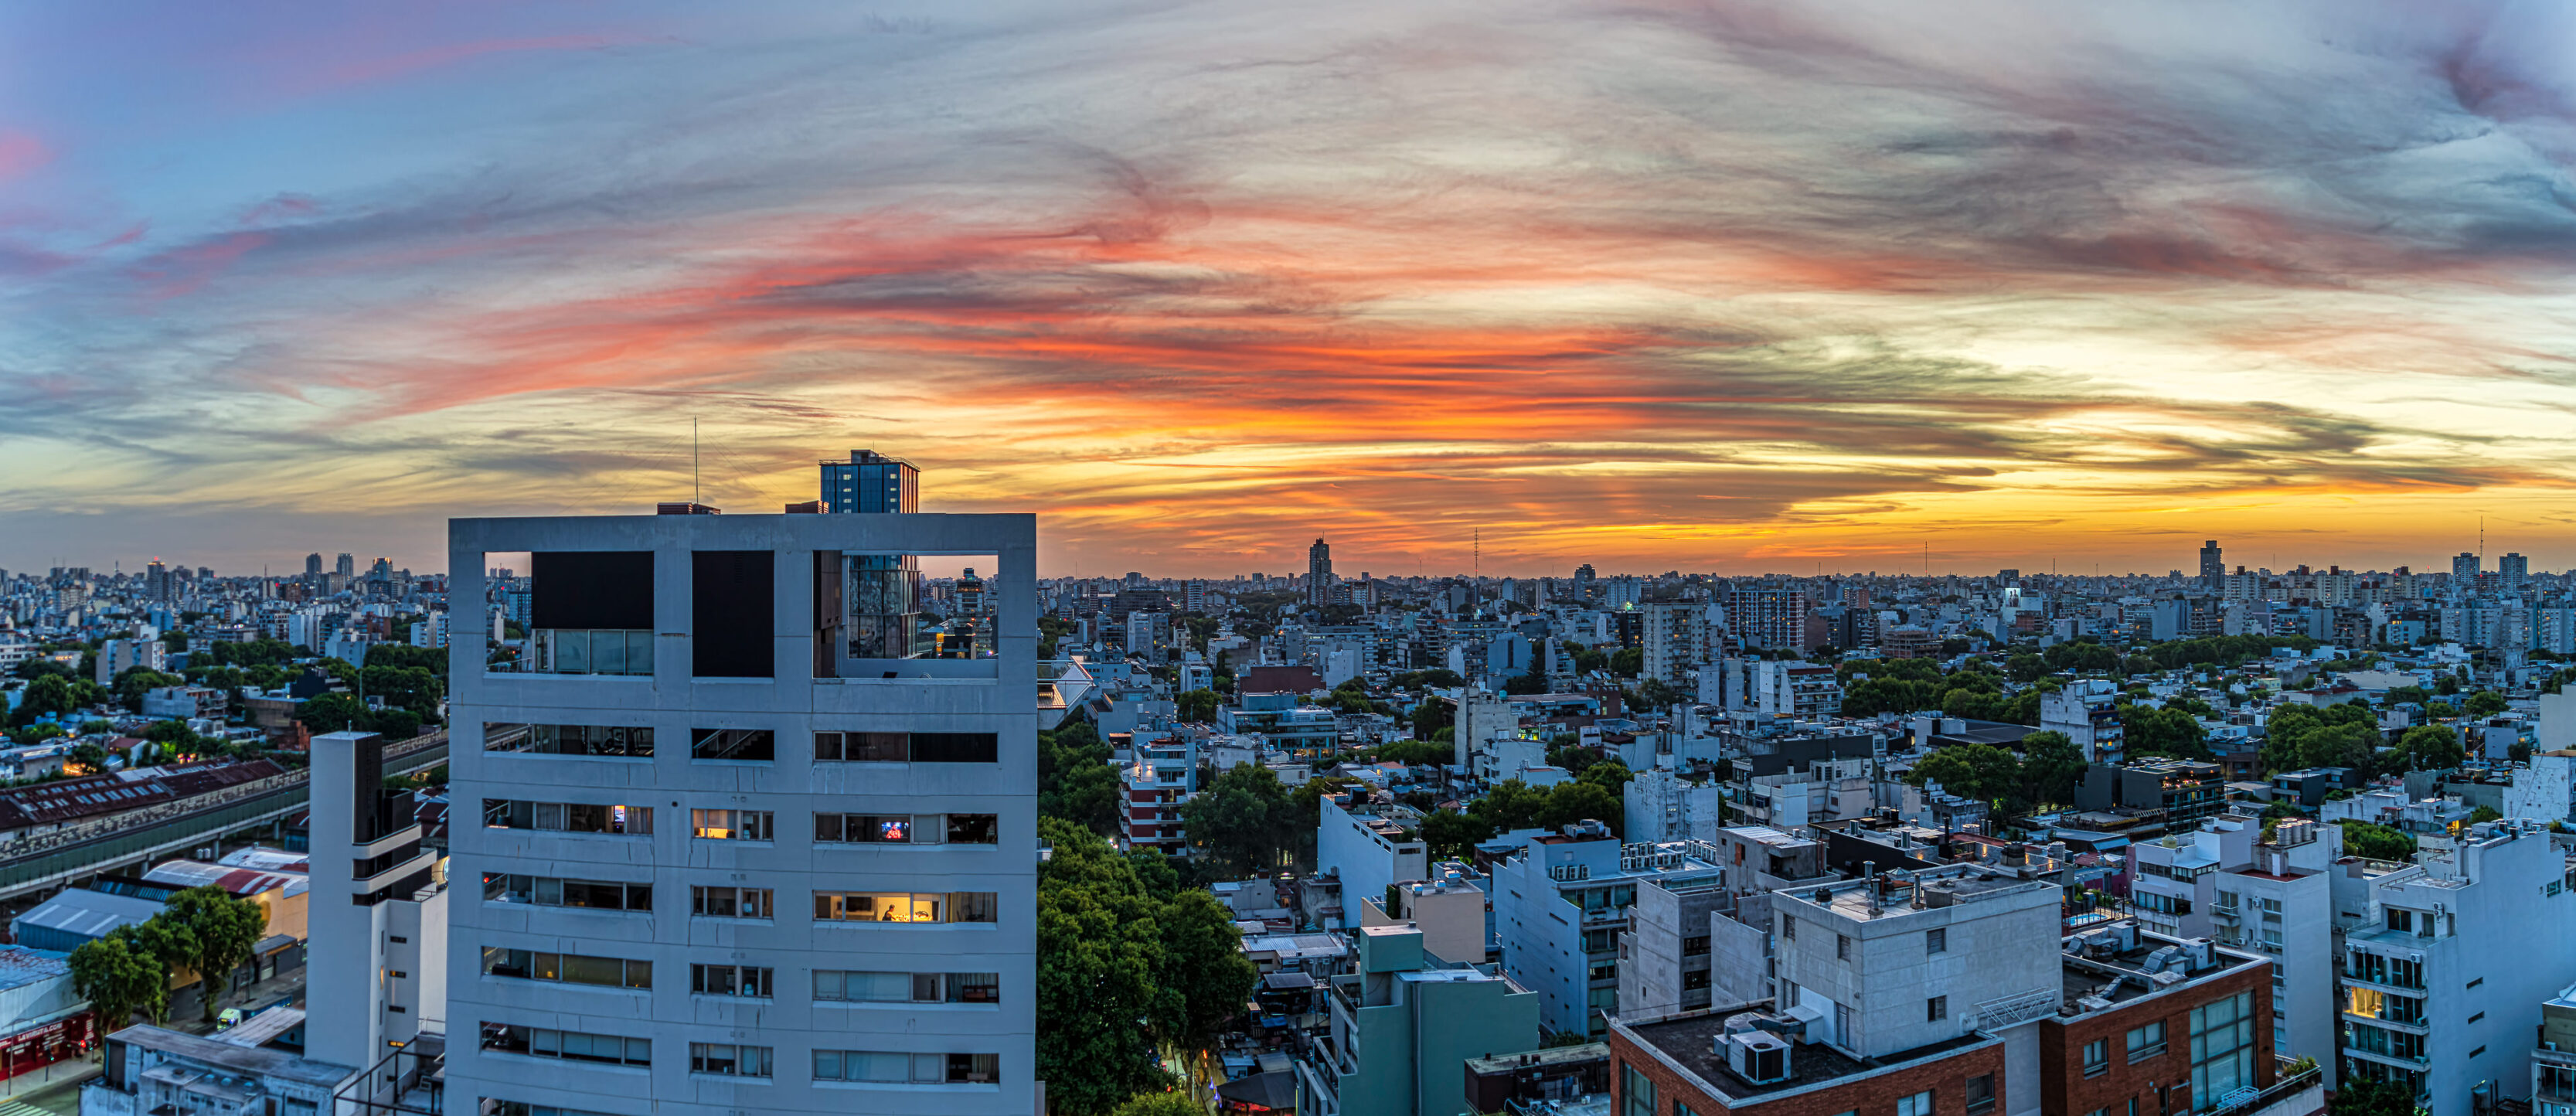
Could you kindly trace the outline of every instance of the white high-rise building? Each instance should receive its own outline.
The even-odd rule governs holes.
[[[382,756],[386,741],[374,733],[346,731],[319,735],[310,740],[310,863],[317,866],[309,907],[307,1054],[316,1061],[366,1069],[448,1019],[446,968],[454,954],[445,949],[450,895],[436,875],[436,852],[425,847],[409,793],[384,790]],[[371,1079],[351,1095],[379,1099],[387,1096],[386,1082]]]
[[[482,601],[486,554],[529,553],[529,671],[487,674],[479,643],[452,647],[453,835],[446,1084],[452,1112],[729,1116],[735,1112],[1025,1114],[1035,1111],[1035,520],[1025,515],[854,514],[759,516],[672,516],[453,520],[451,598]],[[966,650],[868,659],[918,611],[920,555],[967,556],[988,578],[995,616]]]

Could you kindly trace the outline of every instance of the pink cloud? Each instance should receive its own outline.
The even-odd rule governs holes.
[[[53,152],[32,134],[17,129],[0,129],[0,182],[25,177],[53,160]]]

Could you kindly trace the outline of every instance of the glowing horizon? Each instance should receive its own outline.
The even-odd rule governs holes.
[[[2202,538],[2221,539],[2231,565],[2441,568],[2479,538],[2554,571],[2576,565],[2567,420],[2576,410],[2576,181],[2576,15],[2521,6],[2072,9],[2006,5],[1648,3],[1609,4],[955,6],[824,14],[784,8],[454,6],[418,11],[172,7],[148,26],[74,6],[0,14],[0,523],[0,567],[139,565],[148,553],[234,572],[347,549],[438,569],[446,516],[635,512],[690,491],[690,418],[704,424],[706,501],[739,514],[813,497],[815,460],[869,447],[920,463],[926,510],[1039,512],[1046,574],[1218,575],[1295,570],[1318,534],[1349,573],[1463,572],[1480,531],[1484,573],[1910,571],[1961,572],[2191,569]]]

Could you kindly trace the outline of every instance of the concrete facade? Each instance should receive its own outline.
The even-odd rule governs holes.
[[[1027,515],[830,515],[456,519],[449,535],[453,599],[481,600],[488,553],[574,554],[650,553],[649,606],[649,628],[627,645],[630,674],[487,673],[479,644],[453,647],[453,877],[466,892],[452,905],[449,1085],[451,1112],[475,1112],[484,1099],[607,1113],[718,1114],[769,1112],[1025,1114],[1035,1110],[1035,520]],[[969,658],[864,658],[836,600],[860,587],[858,557],[964,555],[986,574],[994,615]],[[554,725],[652,731],[650,748],[576,754],[486,749],[486,725]],[[528,951],[627,966],[621,986],[486,973],[486,958]],[[717,614],[694,606],[710,569],[770,593]],[[618,821],[617,831],[548,830],[549,805]],[[739,667],[701,678],[692,664],[719,649],[768,664],[766,677]],[[866,818],[879,837],[818,841],[828,819]],[[506,818],[534,798],[535,826],[472,824],[473,817]],[[634,908],[569,905],[576,888]],[[583,1048],[583,1058],[544,1056],[545,1041]]]

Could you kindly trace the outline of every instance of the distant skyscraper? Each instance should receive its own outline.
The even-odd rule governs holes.
[[[2206,586],[2215,587],[2221,583],[2226,572],[2222,556],[2222,549],[2215,540],[2207,540],[2199,552],[2199,578]]]
[[[317,579],[322,575],[324,569],[322,556],[316,552],[308,555],[305,564],[305,574],[307,578]]]
[[[2452,576],[2455,585],[2465,589],[2474,589],[2482,566],[2480,556],[2472,552],[2464,552],[2454,557]]]
[[[150,599],[167,601],[173,596],[171,578],[164,564],[157,557],[148,564],[145,579],[146,593]]]
[[[1333,576],[1329,547],[1323,538],[1317,538],[1310,548],[1306,589],[1310,606],[1319,608],[1330,603]]]
[[[834,513],[917,513],[919,469],[907,461],[887,457],[868,450],[853,450],[849,462],[821,461],[820,497]]]
[[[2508,552],[2499,559],[2499,583],[2506,591],[2519,591],[2527,585],[2528,579],[2527,558],[2517,552]]]
[[[353,554],[345,553],[340,553],[336,559],[335,569],[341,580],[345,582],[353,578],[355,574],[355,566]]]
[[[1593,565],[1586,563],[1581,565],[1574,571],[1573,578],[1576,601],[1589,604],[1595,599],[1597,574]]]

